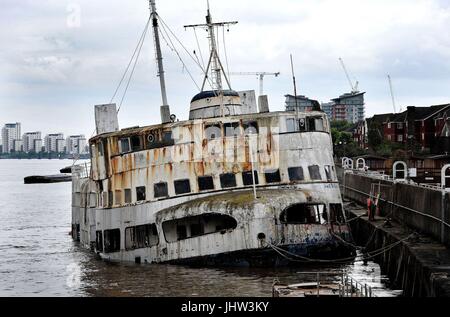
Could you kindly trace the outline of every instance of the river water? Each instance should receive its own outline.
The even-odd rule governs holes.
[[[71,183],[36,185],[23,185],[23,178],[32,175],[48,175],[57,174],[61,168],[71,165],[71,160],[0,160],[0,296],[165,296],[206,296],[227,297],[238,296],[271,297],[273,279],[277,278],[284,283],[300,283],[304,277],[299,272],[304,271],[328,271],[345,268],[354,279],[373,287],[375,296],[386,297],[399,296],[402,292],[389,289],[389,280],[381,275],[379,265],[370,262],[366,267],[360,262],[340,267],[255,269],[251,268],[193,268],[164,265],[136,265],[112,264],[101,261],[94,255],[80,248],[72,240],[69,234],[71,227]]]

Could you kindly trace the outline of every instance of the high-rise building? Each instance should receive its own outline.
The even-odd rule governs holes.
[[[304,96],[300,95],[295,96],[288,94],[289,95],[285,95],[286,99],[285,104],[286,102],[286,111],[311,112],[309,111],[320,110],[320,106],[318,102],[315,100],[310,99]]]
[[[14,140],[14,152],[23,152],[23,140]]]
[[[5,153],[9,153],[14,150],[14,141],[20,139],[21,131],[21,124],[19,123],[11,123],[9,124],[5,124],[5,125],[2,129],[2,152]]]
[[[23,135],[23,151],[26,153],[34,152],[39,154],[42,150],[42,141],[41,132],[28,132]]]
[[[77,135],[75,136],[69,136],[66,140],[66,153],[69,154],[86,154],[86,147],[87,141],[84,135]]]
[[[55,134],[50,134],[45,137],[45,151],[48,153],[60,153],[64,152],[64,145],[65,141],[63,133],[59,133]]]
[[[359,92],[355,93],[348,93],[343,95],[338,98],[332,99],[332,102],[322,104],[322,109],[328,116],[330,120],[341,121],[346,121],[350,123],[357,123],[365,120],[365,103],[364,98],[365,92]]]

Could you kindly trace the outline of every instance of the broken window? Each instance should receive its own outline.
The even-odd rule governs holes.
[[[126,204],[130,204],[132,201],[132,194],[131,189],[126,189],[124,190],[125,202]]]
[[[311,180],[322,180],[322,178],[320,172],[320,167],[317,165],[313,165],[315,166],[310,166],[308,167]]]
[[[156,224],[149,224],[147,225],[143,225],[134,227],[126,228],[125,233],[125,246],[126,250],[131,250],[136,249],[147,248],[155,246],[159,244],[159,239]]]
[[[128,137],[126,138],[121,138],[120,141],[120,152],[123,153],[129,153],[131,149],[130,142],[129,138]]]
[[[191,192],[190,180],[188,179],[184,179],[186,180],[178,180],[174,182],[175,190],[176,195],[179,195],[189,193]]]
[[[154,184],[154,197],[157,198],[168,197],[168,187],[167,183],[163,182],[161,183]]]
[[[314,127],[315,125],[315,131],[325,131],[323,118],[314,118],[315,122]]]
[[[194,223],[190,225],[190,236],[193,237],[200,236],[204,234],[204,228],[203,223],[199,222],[200,223]]]
[[[134,152],[141,151],[142,149],[142,144],[141,137],[139,136],[133,136],[130,138],[131,146],[131,150]]]
[[[162,137],[162,141],[164,146],[170,146],[175,144],[175,142],[173,138],[173,134],[172,131],[163,131]]]
[[[116,190],[115,193],[115,205],[121,205],[122,203],[122,191],[120,190]]]
[[[228,137],[235,137],[240,135],[240,126],[238,122],[234,122],[236,123],[226,123],[222,126],[224,126],[225,136]]]
[[[221,174],[220,177],[221,187],[224,188],[230,188],[235,187],[237,186],[236,179],[236,175],[232,173],[227,173],[225,174]]]
[[[325,223],[326,213],[326,209],[324,204],[296,204],[291,206],[286,209],[281,213],[280,218],[281,223],[286,224],[318,224]]]
[[[286,119],[286,132],[289,133],[295,132],[297,131],[296,120],[295,118],[290,118]]]
[[[227,215],[217,214],[203,214],[199,216],[188,217],[180,219],[171,220],[163,222],[162,226],[165,238],[167,242],[172,243],[178,241],[210,234],[219,233],[225,234],[227,231],[234,230],[237,226],[237,222],[234,218]]]
[[[104,249],[105,253],[110,253],[119,252],[120,250],[120,229],[115,229],[113,230],[105,230],[104,233]]]
[[[103,235],[102,231],[96,231],[96,251],[101,252],[103,252]]]
[[[138,202],[141,201],[145,201],[146,199],[146,187],[144,186],[140,186],[142,187],[136,187],[136,199]]]
[[[205,176],[201,177],[198,177],[198,179],[199,191],[214,190],[214,184],[213,177],[209,176]]]
[[[301,167],[290,167],[292,168],[288,168],[288,172],[290,181],[303,181],[304,179],[304,175],[303,168]]]
[[[250,171],[246,172],[243,172],[242,175],[243,182],[244,186],[253,186],[253,179],[252,172]],[[255,184],[258,185],[259,183],[258,172],[256,171],[254,171],[254,176]]]
[[[265,176],[266,182],[268,184],[274,183],[278,183],[281,182],[281,178],[280,171],[279,169],[275,170],[269,170],[265,172]]]
[[[212,125],[206,126],[205,131],[205,135],[207,140],[211,140],[221,138],[222,134],[221,128],[220,124],[214,124],[216,125]]]
[[[185,225],[177,225],[176,230],[177,236],[177,240],[183,240],[187,238],[187,229]]]
[[[343,212],[342,204],[330,204],[330,221],[333,223],[345,224],[345,218]]]
[[[328,181],[332,181],[333,179],[332,175],[332,171],[331,166],[327,165],[325,166],[324,167],[327,180]]]
[[[243,127],[245,135],[257,134],[259,133],[258,122],[256,121],[248,121],[243,123]]]

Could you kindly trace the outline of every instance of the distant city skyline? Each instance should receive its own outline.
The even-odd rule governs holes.
[[[0,145],[2,149],[1,153],[21,152],[28,153],[39,153],[43,152],[52,153],[83,154],[88,152],[87,142],[88,140],[84,134],[69,134],[65,136],[64,132],[42,134],[42,131],[26,131],[20,121],[14,123],[0,123]]]

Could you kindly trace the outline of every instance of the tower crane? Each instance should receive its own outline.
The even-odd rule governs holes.
[[[247,76],[257,76],[259,79],[260,86],[260,90],[259,95],[263,95],[264,85],[264,77],[267,76],[273,76],[278,77],[280,74],[280,72],[273,73],[267,72],[233,72],[235,73],[230,73],[230,75]]]
[[[346,76],[349,82],[351,89],[351,91],[354,95],[354,93],[358,93],[359,89],[358,91],[359,82],[357,80],[355,84],[354,85],[352,81],[342,58],[339,58],[339,60],[342,66]]]
[[[392,99],[393,106],[394,110],[394,115],[397,111],[396,110],[396,105],[394,93],[393,88],[391,76],[388,74],[387,76],[388,78],[390,90],[391,95]]]

